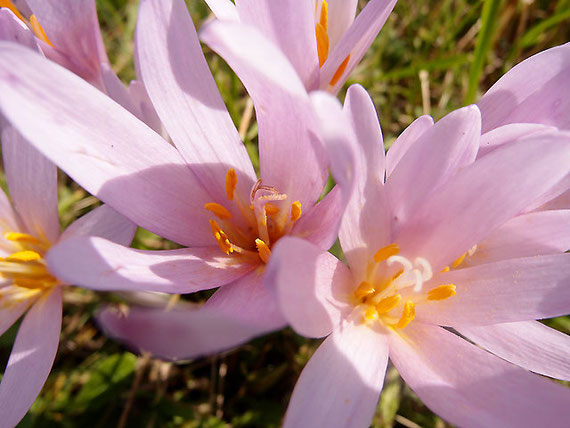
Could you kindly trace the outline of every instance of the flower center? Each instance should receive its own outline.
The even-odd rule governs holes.
[[[212,213],[216,218],[209,219],[212,233],[221,250],[228,255],[237,255],[256,262],[260,259],[264,264],[269,260],[272,245],[281,237],[289,232],[301,216],[301,203],[297,201],[290,203],[286,194],[279,193],[274,187],[263,185],[260,178],[253,187],[250,196],[250,200],[246,202],[235,192],[237,184],[237,175],[233,168],[226,173],[226,195],[228,203],[236,205],[242,218],[235,219],[230,210],[223,205],[215,202],[206,203],[204,208]]]
[[[0,289],[0,308],[12,304],[18,303],[34,296],[58,284],[58,280],[50,274],[43,256],[49,247],[49,244],[44,241],[26,233],[8,232],[3,237],[12,244],[11,247],[18,250],[4,258],[0,258],[0,277],[2,281],[2,285]]]
[[[328,4],[326,0],[323,0],[320,11],[315,20],[315,30],[317,45],[317,50],[319,62],[319,67],[322,67],[328,58],[330,45],[328,31]],[[341,77],[346,69],[350,58],[350,53],[339,66],[329,83],[329,85],[334,86]]]
[[[415,305],[429,301],[444,300],[456,294],[456,288],[454,284],[444,284],[431,289],[426,293],[421,292],[424,282],[429,281],[434,275],[430,264],[425,258],[419,257],[412,261],[400,255],[400,247],[396,244],[391,244],[378,250],[374,256],[374,262],[369,265],[367,272],[367,279],[358,286],[354,293],[356,304],[363,307],[363,322],[368,323],[380,321],[388,327],[403,329],[415,318]]]
[[[29,20],[26,20],[25,18],[11,1],[12,0],[0,0],[0,7],[5,7],[12,11],[23,23],[30,27],[33,32],[37,38],[48,44],[53,47],[53,45],[45,33],[34,14],[30,16]]]

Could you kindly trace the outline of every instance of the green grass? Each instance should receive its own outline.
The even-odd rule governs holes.
[[[94,323],[92,316],[101,303],[120,301],[116,296],[72,288],[66,291],[60,347],[53,371],[40,396],[22,423],[21,427],[104,427],[121,425],[135,427],[278,427],[297,377],[320,342],[301,338],[288,329],[258,339],[221,355],[181,364],[173,364],[134,355],[103,336]],[[532,54],[570,39],[570,1],[534,1],[400,0],[389,21],[348,83],[362,83],[369,91],[378,110],[387,146],[418,115],[429,113],[437,120],[455,108],[475,101],[509,68]],[[135,77],[132,54],[137,5],[136,0],[98,0],[97,5],[105,41],[113,67],[126,83]],[[430,412],[402,381],[393,368],[389,368],[383,394],[373,421],[373,427],[417,426],[442,428],[448,425]],[[232,117],[238,127],[247,104],[247,96],[240,82],[223,61],[204,48],[213,73]],[[98,203],[61,174],[60,211],[62,224],[66,225]],[[135,242],[138,247],[152,249],[173,248],[173,244],[145,231],[139,231]],[[15,326],[0,338],[0,360],[7,361],[16,330]],[[257,129],[254,120],[245,131],[245,143],[251,155],[256,156]],[[188,1],[194,21],[197,25],[209,14],[201,0]],[[550,321],[553,327],[570,333],[570,319],[565,317]],[[203,293],[193,298],[204,299],[209,294]]]

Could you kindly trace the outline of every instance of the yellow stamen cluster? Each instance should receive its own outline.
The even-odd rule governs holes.
[[[233,218],[235,213],[222,204],[215,202],[205,203],[204,208],[213,214],[218,220],[210,219],[212,233],[220,249],[227,255],[234,254],[241,256],[243,261],[260,261],[267,263],[271,254],[271,246],[282,236],[290,231],[293,225],[302,215],[301,203],[297,200],[291,204],[290,211],[285,209],[287,195],[281,194],[274,187],[263,185],[261,180],[257,181],[253,187],[250,196],[251,203],[244,203],[236,191],[238,179],[236,172],[233,168],[227,171],[225,179],[227,200],[236,204],[244,219],[246,226]]]
[[[367,273],[368,280],[362,281],[353,293],[358,305],[363,305],[363,322],[368,323],[378,320],[382,321],[385,325],[391,328],[403,329],[414,320],[416,305],[422,302],[444,300],[456,294],[456,289],[454,284],[441,285],[430,290],[427,294],[402,291],[416,285],[418,271],[411,271],[403,257],[399,256],[400,248],[397,244],[390,244],[378,250],[373,257],[374,261]],[[392,265],[398,262],[408,270],[400,269],[395,271]],[[427,271],[430,272],[428,261],[416,262],[416,266],[428,264]],[[378,280],[377,274],[386,278]],[[431,277],[431,272],[424,279]]]
[[[4,239],[12,242],[14,246],[20,249],[16,251],[4,258],[0,258],[0,277],[11,280],[13,285],[5,287],[0,293],[0,299],[3,305],[21,301],[57,284],[58,282],[49,272],[43,258],[43,254],[50,245],[36,237],[25,233],[13,232],[9,232],[4,235]],[[22,288],[28,290],[23,292]]]

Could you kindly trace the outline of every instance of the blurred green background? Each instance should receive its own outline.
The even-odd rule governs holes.
[[[278,427],[299,373],[321,341],[299,338],[289,328],[219,355],[178,365],[128,353],[122,346],[105,338],[94,323],[93,315],[100,303],[121,301],[116,296],[69,288],[64,297],[64,315],[60,346],[52,373],[41,394],[20,427]],[[450,0],[400,0],[381,33],[347,84],[360,83],[371,93],[379,113],[387,147],[414,118],[429,113],[437,120],[455,108],[474,102],[503,74],[515,64],[537,52],[570,40],[570,0],[547,1],[523,0],[484,1]],[[109,56],[115,70],[126,83],[134,77],[132,52],[138,0],[97,0],[98,12]],[[446,427],[446,423],[431,413],[403,383],[394,369],[389,367],[382,396],[373,423],[373,427]],[[257,130],[255,122],[242,121],[249,100],[240,82],[223,61],[204,48],[213,73],[229,110],[255,162]],[[60,214],[64,226],[99,203],[62,174],[60,190]],[[172,244],[140,229],[134,246],[149,249],[172,248]],[[0,338],[0,358],[5,366],[17,330],[16,325]],[[201,0],[186,1],[197,26],[210,14]],[[547,322],[552,326],[570,334],[570,318],[562,317]]]

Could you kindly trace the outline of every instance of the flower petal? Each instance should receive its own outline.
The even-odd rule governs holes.
[[[98,236],[109,240],[121,245],[129,246],[133,240],[136,229],[136,225],[109,206],[107,205],[101,205],[68,226],[62,234],[61,239],[66,239],[75,236]]]
[[[570,380],[570,336],[535,321],[526,321],[514,323],[496,324],[486,326],[476,326],[462,327],[457,329],[461,334],[498,356],[521,367],[536,373],[564,380]]]
[[[335,186],[326,196],[307,213],[302,216],[291,231],[290,235],[302,238],[325,250],[330,248],[337,239],[339,227],[343,214],[346,205],[342,198],[342,193],[339,186]]]
[[[150,352],[154,355],[169,360],[179,360],[192,359],[216,353],[242,344],[259,334],[259,326],[247,323],[240,319],[220,314],[215,311],[180,304],[171,309],[131,307],[126,314],[108,307],[99,312],[97,318],[99,324],[108,336],[142,352]]]
[[[477,245],[476,251],[461,264],[462,268],[511,258],[527,257],[550,254],[562,253],[570,249],[570,210],[555,210],[530,213],[525,215],[518,216],[506,223]]]
[[[268,267],[266,283],[275,296],[283,314],[293,329],[302,335],[312,337],[322,337],[331,333],[335,327],[339,325],[342,319],[347,317],[354,307],[350,303],[354,288],[350,272],[343,263],[331,254],[322,250],[308,242],[298,238],[284,237],[277,244],[272,251],[272,255]]]
[[[22,322],[0,385],[0,413],[2,417],[2,424],[7,427],[16,426],[24,416],[40,392],[48,376],[55,358],[60,336],[62,311],[61,288],[57,287],[48,294],[39,299],[32,307]]]
[[[241,22],[255,28],[282,51],[296,70],[307,89],[314,89],[317,84],[318,61],[315,32],[314,10],[313,1],[283,0],[279,1],[267,0],[236,0],[236,6]]]
[[[570,43],[549,49],[537,54],[515,66],[493,85],[482,98],[478,104],[482,114],[483,132],[484,133],[503,125],[522,122],[537,123],[554,126],[561,129],[570,129],[570,99],[567,95],[570,91],[570,81],[567,77],[570,72]]]
[[[386,155],[386,180],[390,176],[396,166],[408,151],[419,139],[422,134],[431,128],[434,124],[433,118],[428,115],[424,115],[413,121],[398,137],[389,149]]]
[[[551,131],[555,129],[554,127],[539,124],[523,123],[515,123],[501,126],[483,134],[480,141],[480,148],[477,157],[480,157],[502,145],[522,138],[528,136],[537,134],[544,131]]]
[[[488,325],[492,324],[546,318],[568,314],[570,306],[570,289],[567,285],[570,278],[570,254],[551,255],[530,257],[501,261],[453,271],[437,275],[423,287],[428,288],[441,284],[455,284],[457,294],[451,298],[440,301],[428,301],[420,305],[416,305],[416,318],[431,323],[448,326]]]
[[[359,174],[359,186],[363,190],[368,180],[383,183],[385,172],[385,162],[383,138],[377,113],[373,102],[370,96],[362,86],[355,84],[349,87],[346,97],[344,106],[344,110],[349,119],[356,134],[356,140],[361,148],[358,152],[361,156],[360,165],[365,174]]]
[[[390,356],[394,364],[405,381],[427,406],[450,423],[459,426],[482,427],[516,427],[557,426],[567,417],[570,394],[568,389],[510,364],[472,345],[454,334],[436,326],[429,326],[414,322],[405,329],[401,336],[394,334],[390,336]]]
[[[41,25],[50,41],[58,52],[64,55],[66,61],[62,65],[74,72],[86,80],[97,85],[101,85],[100,68],[100,63],[108,63],[108,60],[101,34],[94,0],[61,0],[56,2],[41,0],[26,0],[32,11]]]
[[[370,0],[359,14],[332,51],[321,69],[320,88],[335,93],[341,88],[352,71],[360,61],[372,43],[383,26],[395,5],[397,0]],[[332,85],[330,83],[339,68],[349,54],[350,58],[341,78]]]
[[[0,336],[4,334],[24,313],[33,302],[33,299],[25,299],[25,300],[12,304],[12,302],[5,302],[0,309]]]
[[[428,259],[434,271],[439,271],[511,218],[518,214],[568,174],[570,154],[570,138],[561,132],[524,139],[499,148],[461,170],[424,203],[396,239],[406,256],[413,258],[420,256]]]
[[[16,17],[12,11],[7,8],[0,8],[0,40],[12,41],[19,44],[26,46],[36,51],[39,51],[34,35],[22,21]]]
[[[221,287],[209,298],[204,306],[208,310],[216,313],[223,317],[228,317],[250,325],[256,326],[256,336],[286,327],[286,322],[273,295],[269,293],[265,284],[263,267],[259,267],[230,284]]]
[[[217,19],[230,20],[238,20],[237,12],[235,6],[231,0],[205,0],[208,6],[215,15]]]
[[[328,30],[327,30],[331,47],[335,46],[353,22],[355,17],[358,3],[358,0],[328,0]]]
[[[145,0],[140,4],[136,36],[137,58],[142,80],[156,110],[169,135],[191,169],[211,195],[213,200],[220,202],[227,200],[225,187],[226,173],[232,166],[238,174],[239,194],[248,194],[256,179],[250,159],[225,106],[207,64],[189,13],[184,0]]]
[[[205,247],[171,250],[151,251],[131,249],[99,237],[75,236],[62,241],[50,249],[46,257],[51,272],[65,282],[99,290],[134,290],[157,291],[173,293],[187,293],[216,287],[234,281],[255,267],[244,263],[237,263],[233,257],[224,255],[217,247]]]
[[[2,189],[0,189],[0,238],[4,238],[4,233],[16,231],[20,229],[20,221],[13,209],[11,202]],[[14,244],[4,239],[0,239],[0,257],[4,257],[14,251]]]
[[[85,188],[137,224],[168,239],[187,245],[209,245],[212,241],[207,212],[203,207],[211,198],[206,194],[177,151],[136,118],[83,80],[25,48],[0,42],[0,85],[1,89],[0,108],[23,136]]]
[[[260,175],[266,185],[272,186],[296,200],[300,200],[303,207],[312,206],[318,198],[328,177],[326,157],[312,132],[312,122],[313,114],[305,88],[286,57],[273,45],[252,28],[239,23],[216,21],[202,28],[201,38],[215,51],[225,59],[245,85],[254,102],[259,131]]]
[[[363,325],[355,325],[350,323],[332,333],[320,346],[304,368],[293,392],[285,418],[283,428],[302,427],[340,427],[353,428],[369,426],[374,414],[383,383],[388,360],[388,344],[385,336]]]
[[[28,231],[37,237],[44,238],[53,243],[58,239],[60,231],[58,208],[57,181],[57,167],[27,141],[12,127],[7,127],[2,132],[2,153],[6,178],[12,200],[15,208]]]
[[[454,111],[443,118],[419,137],[417,142],[407,151],[393,171],[386,183],[393,219],[394,229],[398,229],[406,223],[407,219],[415,214],[418,206],[431,197],[435,191],[460,169],[474,161],[479,147],[480,129],[480,113],[476,106],[469,106]]]

